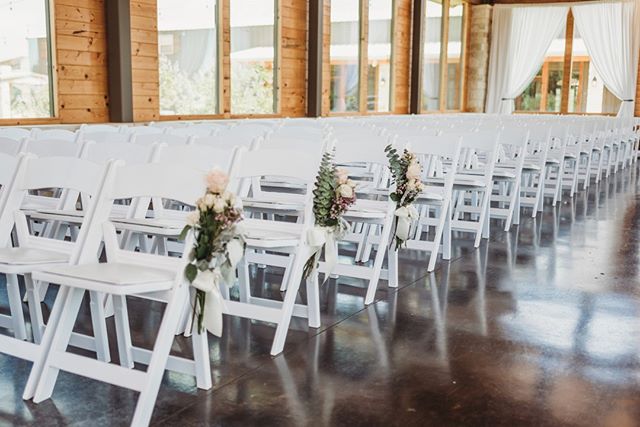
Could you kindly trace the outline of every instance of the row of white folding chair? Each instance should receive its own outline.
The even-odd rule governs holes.
[[[114,199],[146,197],[168,197],[189,203],[205,191],[201,173],[183,166],[167,170],[164,166],[155,164],[119,168],[112,164],[105,168],[82,159],[64,158],[26,159],[23,174],[17,176],[11,186],[11,196],[3,206],[0,227],[5,236],[15,222],[18,232],[18,249],[0,249],[0,266],[5,272],[29,275],[44,270],[36,279],[62,284],[41,344],[18,341],[5,336],[0,337],[0,351],[35,362],[23,396],[38,402],[50,397],[59,369],[141,391],[133,425],[146,425],[149,420],[164,368],[196,376],[199,388],[211,388],[210,369],[205,335],[196,334],[194,338],[194,354],[196,362],[168,355],[179,318],[188,302],[188,289],[182,274],[185,261],[121,251],[116,242],[115,228],[107,221]],[[77,242],[58,241],[28,235],[24,215],[20,213],[21,198],[28,189],[59,186],[86,193],[97,193],[89,213],[85,217]],[[71,343],[72,331],[85,289],[92,297],[92,312],[101,293],[113,294],[118,313],[116,321],[122,367],[104,364],[108,359],[108,350],[102,362],[66,352],[67,345]],[[134,295],[146,298],[150,293],[153,300],[164,299],[168,304],[153,351],[138,349],[126,355],[128,327],[121,322],[126,316],[126,295]],[[104,235],[107,251],[107,264],[98,264],[98,251]],[[135,361],[150,365],[146,373],[130,369],[126,364]],[[104,320],[99,313],[92,313],[95,334],[101,334],[100,328],[96,329],[96,319]]]

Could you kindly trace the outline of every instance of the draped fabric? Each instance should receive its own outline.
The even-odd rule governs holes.
[[[640,47],[640,1],[636,0],[624,0],[626,1],[598,3],[572,6],[575,23],[582,37],[590,57],[591,62],[606,87],[617,97],[623,101],[617,115],[623,117],[632,117],[634,113],[636,87],[638,64],[638,51]]]
[[[568,7],[557,5],[549,6],[503,7],[495,6],[494,10],[492,32],[492,42],[490,58],[486,112],[510,114],[514,109],[514,99],[531,83],[544,61],[545,55],[553,39],[557,37],[565,25]]]

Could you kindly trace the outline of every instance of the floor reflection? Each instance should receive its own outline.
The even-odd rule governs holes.
[[[548,203],[535,219],[522,215],[521,224],[505,234],[499,222],[492,223],[492,237],[476,250],[468,239],[455,240],[451,261],[439,261],[436,271],[427,275],[425,253],[400,252],[400,287],[390,290],[381,282],[374,305],[363,307],[364,282],[331,279],[322,288],[322,328],[309,330],[304,320],[293,321],[284,354],[274,358],[268,356],[274,329],[271,325],[225,316],[225,336],[209,340],[215,388],[208,392],[195,391],[193,380],[180,375],[166,375],[151,424],[168,426],[211,425],[309,426],[350,425],[518,426],[523,425],[584,426],[602,425],[620,427],[640,425],[640,279],[639,275],[640,217],[637,167],[632,167],[561,202],[555,209]],[[135,393],[62,374],[52,400],[37,405],[23,402],[20,397],[31,364],[0,355],[0,424],[24,425],[47,419],[49,425],[126,425],[132,413]],[[135,343],[148,346],[156,331],[163,308],[131,301],[129,309]],[[253,268],[254,294],[278,298],[282,270]],[[178,337],[172,351],[178,355],[190,352],[189,341]],[[7,301],[3,294],[0,305],[6,313]]]

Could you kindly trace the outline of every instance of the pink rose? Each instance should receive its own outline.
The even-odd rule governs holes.
[[[348,172],[349,171],[344,168],[337,168],[336,172],[336,176],[338,181],[338,184],[343,184],[347,183],[348,178],[349,174]]]
[[[227,186],[229,181],[229,178],[226,173],[218,169],[215,169],[209,173],[206,177],[206,181],[207,185],[209,191],[213,193],[219,194],[223,193]]]

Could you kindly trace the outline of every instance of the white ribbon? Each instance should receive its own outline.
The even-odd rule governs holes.
[[[312,253],[314,257],[318,256],[324,245],[325,250],[325,261],[326,265],[325,280],[329,277],[338,261],[337,241],[341,238],[343,233],[348,227],[348,223],[344,222],[337,227],[329,227],[317,226],[307,231],[307,243],[312,249]]]
[[[412,220],[416,219],[420,216],[417,210],[413,205],[407,205],[396,209],[395,214],[397,218],[396,231],[395,233],[397,238],[403,242],[408,239]]]
[[[200,271],[194,280],[191,285],[195,288],[206,293],[203,317],[203,323],[205,327],[209,332],[218,337],[222,336],[223,322],[223,317],[224,301],[219,287],[222,282],[222,274],[218,269],[210,270]]]

